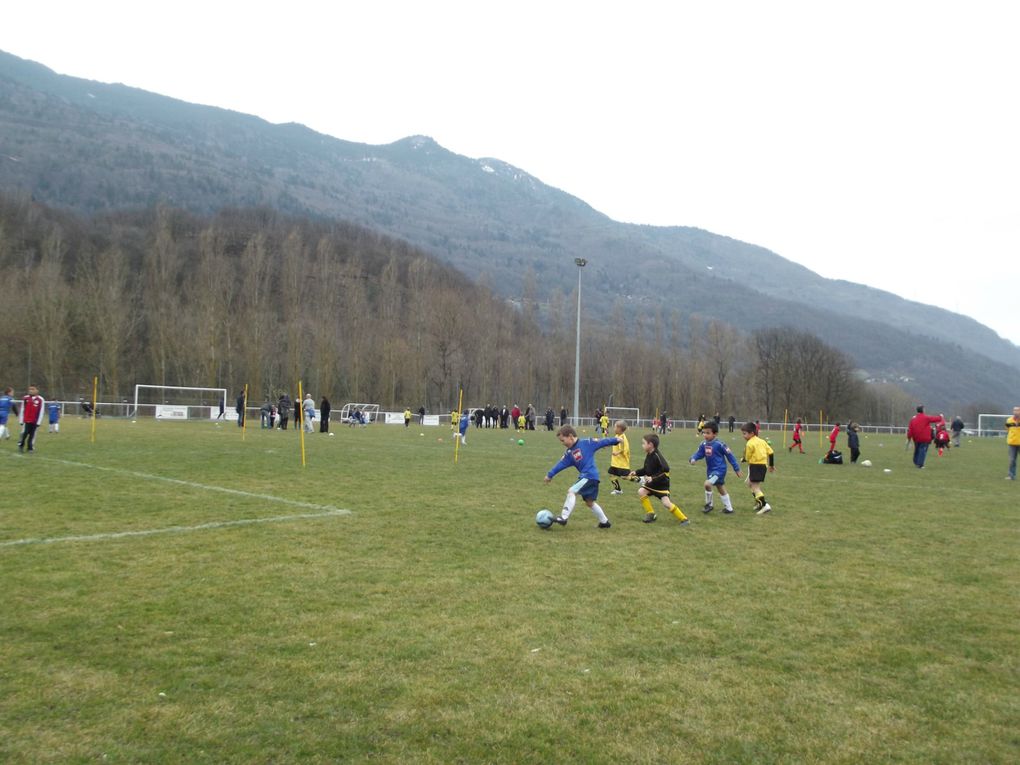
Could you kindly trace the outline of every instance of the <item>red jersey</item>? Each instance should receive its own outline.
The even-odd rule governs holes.
[[[930,443],[932,439],[931,425],[945,421],[941,415],[927,415],[922,412],[918,412],[909,422],[907,433],[907,438],[917,443]]]
[[[41,396],[28,394],[23,397],[23,405],[20,420],[23,423],[30,423],[41,424],[45,407],[45,401]]]
[[[830,433],[829,438],[831,444],[834,449],[835,447],[837,437],[840,431],[840,426],[836,425]]]

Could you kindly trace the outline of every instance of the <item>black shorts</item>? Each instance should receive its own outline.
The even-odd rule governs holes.
[[[643,488],[647,490],[652,495],[661,497],[670,495],[670,481],[668,477],[660,477],[654,481],[643,485]]]
[[[608,470],[608,474],[614,476],[625,477],[629,476],[630,472],[627,468],[615,467],[610,467]]]
[[[765,480],[767,472],[767,465],[755,464],[750,465],[748,470],[749,476],[749,481],[755,483],[761,483]]]

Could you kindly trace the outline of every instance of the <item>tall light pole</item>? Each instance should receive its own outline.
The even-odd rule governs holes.
[[[580,421],[579,414],[579,383],[580,361],[581,295],[581,270],[587,263],[586,259],[582,258],[575,258],[574,262],[578,269],[577,306],[576,340],[575,363],[573,413],[573,420],[575,427],[579,426]]]

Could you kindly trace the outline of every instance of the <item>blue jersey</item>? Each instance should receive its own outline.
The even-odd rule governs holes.
[[[6,394],[0,395],[0,424],[5,424],[7,421],[13,405],[13,401],[12,397]]]
[[[460,416],[459,425],[459,432],[461,435],[465,434],[468,428],[469,424],[469,415],[465,412]]]
[[[690,460],[695,461],[705,458],[707,476],[717,475],[721,478],[725,477],[727,470],[726,464],[727,460],[732,464],[735,472],[739,472],[739,464],[734,454],[726,444],[718,439],[710,441],[703,441],[696,452],[691,456]]]
[[[55,424],[59,422],[60,414],[60,405],[56,403],[49,403],[47,406],[50,424]]]
[[[580,477],[595,481],[600,481],[600,475],[594,457],[596,451],[602,448],[620,443],[620,438],[613,437],[605,439],[590,439],[578,440],[572,447],[568,448],[559,462],[546,474],[550,478],[568,467],[573,466],[578,470]]]

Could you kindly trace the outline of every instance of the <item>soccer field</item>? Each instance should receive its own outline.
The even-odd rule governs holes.
[[[575,472],[567,470],[547,486],[541,480],[563,451],[552,432],[525,433],[472,429],[455,465],[449,428],[377,426],[307,436],[307,467],[301,468],[298,433],[249,429],[244,439],[233,424],[98,420],[96,443],[90,443],[87,420],[65,419],[60,435],[40,434],[36,454],[18,455],[14,440],[0,443],[0,582],[0,760],[7,762],[283,763],[288,762],[470,763],[1013,762],[1020,760],[1019,493],[1005,478],[1007,452],[1002,439],[973,440],[916,471],[900,436],[863,436],[862,453],[875,467],[819,465],[817,443],[806,456],[787,454],[776,432],[777,470],[764,485],[774,513],[756,518],[746,486],[730,477],[737,513],[702,515],[704,467],[685,464],[700,440],[692,430],[665,435],[661,450],[672,465],[673,495],[693,521],[683,529],[665,512],[646,525],[633,486],[613,497],[604,479],[600,501],[614,524],[604,531],[580,504],[567,527],[540,531],[533,522],[540,507],[557,511]],[[741,453],[742,438],[724,431],[720,437]],[[628,432],[638,467],[641,431]],[[605,478],[609,449],[598,459]]]

